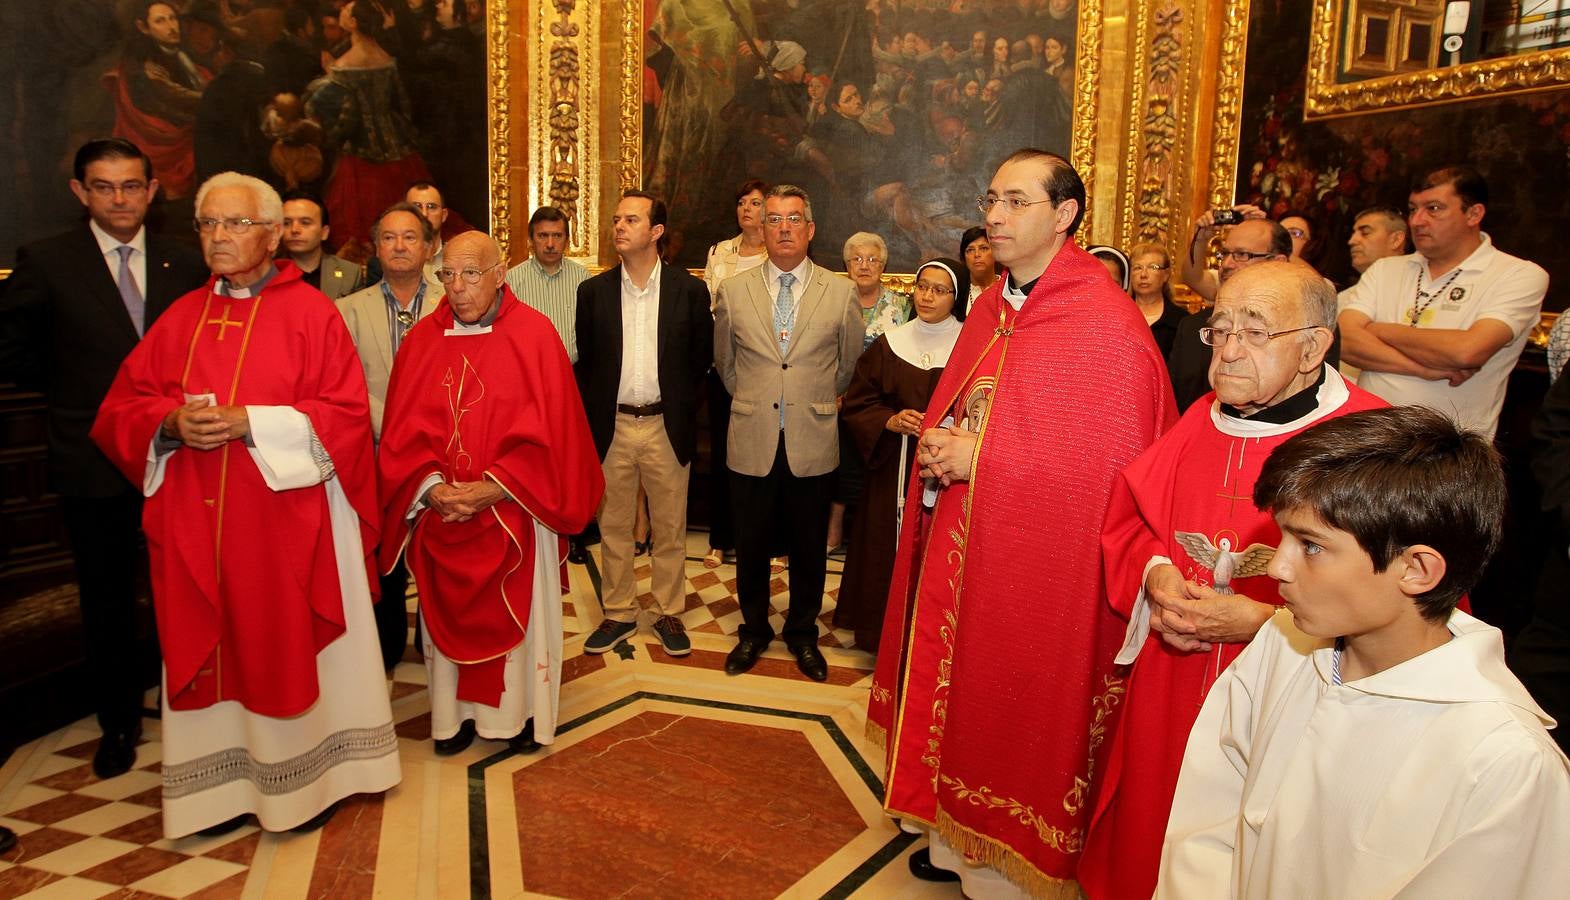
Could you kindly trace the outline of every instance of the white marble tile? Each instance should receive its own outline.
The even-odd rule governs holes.
[[[96,836],[84,839],[28,862],[29,867],[59,874],[73,875],[138,849],[140,845]]]

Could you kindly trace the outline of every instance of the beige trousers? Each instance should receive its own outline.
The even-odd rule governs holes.
[[[634,622],[638,611],[634,565],[634,534],[636,506],[640,484],[647,494],[652,538],[652,594],[661,615],[680,615],[685,609],[685,570],[688,488],[691,465],[679,465],[666,433],[662,415],[638,417],[618,412],[613,440],[601,465],[606,486],[599,512],[604,615],[617,622]]]

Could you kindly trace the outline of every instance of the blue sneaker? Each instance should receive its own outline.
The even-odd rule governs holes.
[[[627,637],[636,632],[637,628],[636,622],[619,622],[605,618],[584,644],[584,652],[594,654],[603,654]]]

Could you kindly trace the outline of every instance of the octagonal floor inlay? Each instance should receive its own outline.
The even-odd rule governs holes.
[[[528,890],[564,897],[775,897],[867,828],[804,734],[796,730],[647,711],[513,774],[523,878]]]

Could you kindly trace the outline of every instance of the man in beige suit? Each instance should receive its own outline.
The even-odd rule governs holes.
[[[366,381],[374,436],[380,442],[385,401],[392,365],[403,337],[418,319],[425,317],[440,305],[445,294],[441,284],[426,277],[424,267],[434,247],[435,229],[414,205],[399,201],[383,212],[373,227],[371,237],[383,275],[382,281],[335,301],[358,351]],[[409,575],[401,559],[395,569],[381,577],[381,600],[376,605],[377,625],[385,668],[390,671],[402,657],[407,638],[405,595]]]
[[[827,664],[817,648],[817,620],[823,598],[827,517],[838,459],[837,397],[849,386],[865,330],[850,280],[812,264],[807,252],[815,230],[808,194],[794,185],[778,185],[765,198],[764,231],[768,262],[721,283],[715,303],[714,366],[733,398],[727,445],[736,533],[738,597],[744,620],[725,666],[729,674],[748,672],[775,635],[769,620],[769,558],[773,547],[787,546],[790,558],[790,601],[782,635],[803,673],[818,682],[827,679]]]

